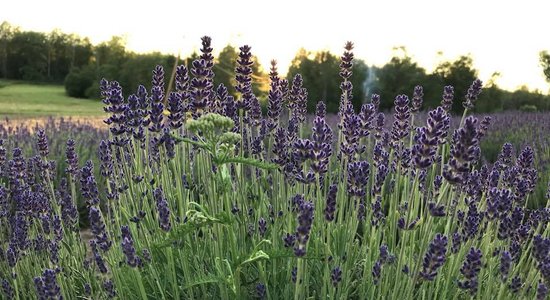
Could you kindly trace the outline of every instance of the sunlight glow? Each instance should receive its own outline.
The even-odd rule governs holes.
[[[381,1],[317,0],[297,1],[283,0],[272,2],[245,0],[229,1],[225,0],[193,1],[160,0],[149,2],[136,2],[96,0],[85,5],[73,0],[31,1],[6,1],[0,11],[0,22],[5,20],[23,29],[48,32],[56,28],[90,38],[93,43],[109,40],[114,34],[126,37],[128,49],[138,52],[160,51],[184,56],[199,48],[201,35],[211,35],[215,50],[219,51],[228,43],[235,45],[249,44],[266,70],[271,59],[277,59],[283,74],[300,46],[310,50],[328,50],[339,55],[346,40],[354,41],[356,57],[363,59],[370,65],[382,65],[390,60],[393,46],[404,46],[417,62],[429,71],[442,60],[451,60],[470,52],[481,79],[487,81],[494,72],[501,72],[496,84],[508,90],[524,85],[548,93],[550,86],[545,80],[538,59],[540,50],[550,50],[550,41],[547,37],[547,14],[550,9],[550,2],[537,0],[511,1],[486,0],[442,1],[431,0],[415,1],[397,0]]]

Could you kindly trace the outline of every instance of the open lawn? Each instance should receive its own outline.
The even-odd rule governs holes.
[[[11,118],[28,117],[53,116],[96,116],[103,115],[102,104],[100,100],[81,99],[69,97],[65,95],[65,91],[63,85],[40,85],[9,81],[0,81],[0,116],[4,117],[7,116]]]

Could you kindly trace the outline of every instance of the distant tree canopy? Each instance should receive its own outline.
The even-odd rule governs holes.
[[[4,78],[33,81],[50,82],[63,82],[72,67],[81,67],[89,63],[93,53],[93,46],[87,38],[81,38],[73,34],[66,34],[59,31],[55,30],[48,34],[39,32],[27,31],[22,31],[17,27],[13,26],[7,22],[3,22],[0,26],[0,77]]]
[[[547,81],[550,83],[550,53],[547,51],[544,51],[540,52],[540,62],[543,69],[543,72],[545,76]]]
[[[158,53],[138,54],[127,50],[124,38],[117,37],[94,46],[88,39],[54,30],[49,33],[25,31],[4,21],[0,26],[0,78],[38,82],[64,83],[69,96],[87,98],[99,98],[99,79],[104,78],[119,81],[126,94],[133,93],[139,84],[150,86],[151,72],[157,64],[165,67],[167,83],[177,59],[175,56]],[[381,108],[387,110],[393,107],[394,98],[401,93],[411,97],[415,85],[423,85],[424,93],[423,109],[431,109],[439,106],[444,86],[451,85],[455,88],[455,101],[452,109],[457,113],[462,110],[462,102],[469,86],[479,74],[470,55],[463,55],[451,61],[443,61],[430,73],[418,65],[403,47],[395,47],[391,60],[381,67],[367,65],[363,60],[355,59],[351,81],[353,85],[353,103],[356,109],[374,93],[381,94]],[[291,84],[296,73],[302,74],[304,87],[308,90],[308,111],[312,112],[319,100],[326,101],[328,112],[337,112],[341,96],[339,69],[340,56],[326,51],[316,52],[300,49],[294,58],[287,74],[287,78]],[[484,89],[475,107],[476,112],[488,112],[513,109],[536,110],[550,110],[550,96],[523,88],[512,92],[501,89],[494,83],[499,73],[495,73],[491,79],[484,83]],[[230,94],[235,95],[235,68],[239,49],[229,45],[221,50],[215,59],[214,70],[215,87],[223,83],[228,89]],[[253,90],[260,100],[264,102],[269,88],[268,77],[255,56],[253,56]],[[541,51],[539,58],[546,79],[550,84],[550,52]],[[188,66],[199,56],[195,53],[177,62]]]

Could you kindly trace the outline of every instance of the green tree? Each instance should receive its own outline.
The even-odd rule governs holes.
[[[47,55],[48,51],[47,47],[47,39],[44,33],[29,31],[25,31],[23,32],[16,32],[13,36],[8,45],[8,77],[15,79],[20,79],[34,81],[41,81],[46,79],[47,75]]]
[[[434,72],[442,81],[446,85],[452,85],[455,90],[455,100],[453,104],[453,111],[458,112],[462,111],[463,107],[462,103],[469,87],[478,76],[478,72],[473,66],[473,60],[470,55],[463,55],[453,61],[446,61],[439,64],[436,68]]]
[[[0,71],[3,78],[8,78],[8,60],[9,50],[8,45],[10,44],[11,40],[15,34],[19,32],[18,28],[14,27],[5,20],[0,26],[0,64],[1,66]]]
[[[381,98],[380,109],[390,109],[393,105],[395,97],[400,94],[406,94],[411,96],[415,86],[424,84],[429,79],[426,73],[425,69],[421,68],[412,58],[408,53],[405,47],[396,47],[394,50],[394,54],[390,61],[381,68],[377,70],[376,74],[377,80],[374,91],[380,94]]]
[[[550,53],[547,51],[541,51],[539,55],[541,56],[539,57],[540,63],[543,69],[543,73],[545,76],[547,81],[550,83]]]

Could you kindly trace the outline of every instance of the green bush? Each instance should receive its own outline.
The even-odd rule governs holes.
[[[88,89],[96,82],[96,78],[94,70],[90,66],[86,66],[82,68],[75,68],[69,73],[65,79],[65,89],[68,96],[79,98],[88,98]]]

